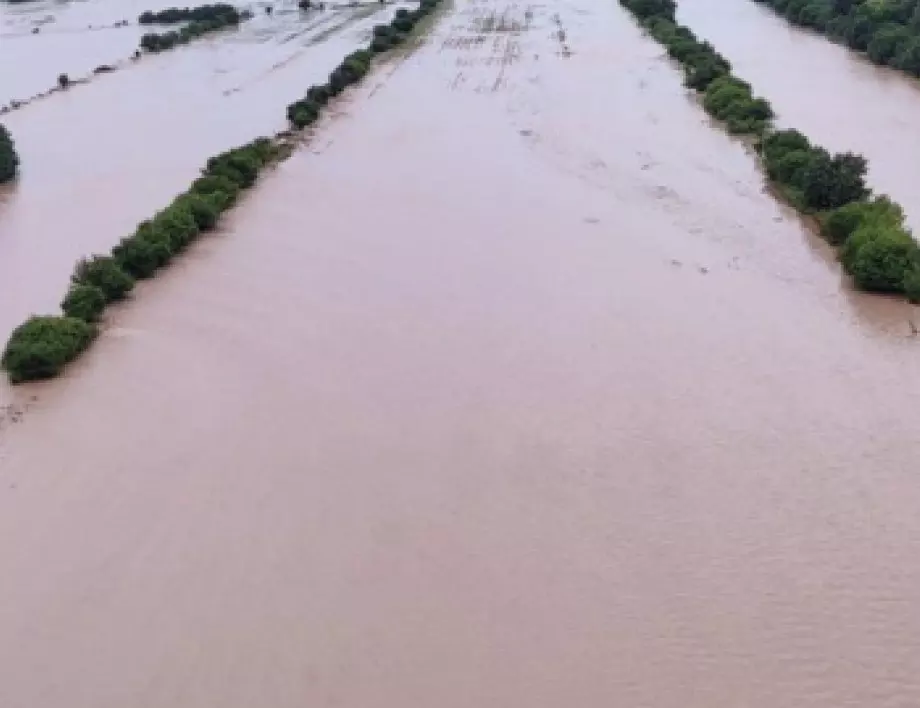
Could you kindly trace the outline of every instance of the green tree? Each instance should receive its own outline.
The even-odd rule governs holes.
[[[16,175],[19,163],[19,159],[15,149],[13,141],[7,129],[2,125],[0,125],[0,184],[13,179]]]

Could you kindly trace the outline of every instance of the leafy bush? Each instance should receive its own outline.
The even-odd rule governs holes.
[[[848,203],[830,212],[821,219],[822,234],[832,245],[841,246],[856,231],[864,226],[874,225],[894,227],[902,227],[904,219],[903,211],[900,206],[891,201],[887,196],[882,196],[869,201],[861,201]]]
[[[221,209],[225,209],[234,204],[241,189],[236,182],[220,175],[206,175],[195,180],[189,189],[189,193],[214,198],[217,204],[222,204]]]
[[[19,161],[11,136],[4,126],[0,124],[0,183],[8,181],[14,178],[17,172]]]
[[[147,278],[152,276],[157,268],[168,263],[172,255],[167,245],[161,241],[147,239],[142,235],[137,234],[125,238],[111,251],[120,268],[130,275],[135,278]]]
[[[903,292],[905,278],[920,266],[920,251],[915,241],[903,229],[881,226],[869,226],[855,232],[847,241],[845,246],[846,258],[841,258],[845,266],[852,275],[856,286],[864,290],[879,292]]]
[[[174,202],[174,203],[156,215],[152,221],[153,227],[161,230],[167,236],[170,250],[174,255],[184,249],[200,232],[196,221],[188,209]]]
[[[0,364],[8,372],[13,383],[49,378],[57,374],[64,366],[75,358],[91,343],[96,333],[94,326],[80,319],[54,316],[33,316],[14,330],[0,359]]]
[[[71,279],[73,283],[78,284],[92,285],[98,287],[103,293],[107,302],[117,301],[124,298],[134,285],[134,280],[118,266],[117,262],[111,257],[97,255],[87,259],[81,259],[77,264]]]
[[[198,194],[190,193],[178,196],[173,205],[187,211],[194,221],[198,231],[207,231],[214,228],[222,210],[219,205],[219,200],[205,197]]]
[[[104,310],[106,303],[105,294],[97,287],[91,285],[73,284],[61,304],[61,308],[66,316],[76,318],[89,323],[96,322]]]

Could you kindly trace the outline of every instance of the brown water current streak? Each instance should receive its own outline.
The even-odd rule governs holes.
[[[835,266],[795,218],[766,194],[753,156],[710,126],[660,53],[613,2],[570,1],[551,8],[489,0],[458,0],[424,47],[350,99],[311,144],[261,183],[224,232],[206,240],[120,311],[93,351],[58,382],[21,390],[41,400],[0,438],[0,700],[4,708],[232,708],[304,706],[489,708],[629,705],[659,708],[911,706],[920,702],[915,594],[920,578],[915,471],[920,362],[900,304],[867,313],[862,297],[841,292]],[[496,14],[519,24],[516,30],[485,29]]]

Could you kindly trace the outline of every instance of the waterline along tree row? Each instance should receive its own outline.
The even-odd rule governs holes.
[[[773,125],[774,113],[768,101],[754,96],[749,84],[732,75],[730,63],[707,42],[698,40],[693,31],[675,21],[676,3],[672,0],[619,0],[682,67],[686,85],[701,94],[703,107],[710,115],[723,122],[729,132],[750,138],[756,146],[766,174],[779,193],[801,213],[815,217],[822,235],[837,251],[840,262],[858,288],[870,292],[905,294],[912,302],[920,302],[920,247],[905,226],[902,208],[885,196],[873,196],[864,182],[868,164],[862,156],[848,152],[832,154],[795,130],[776,130]]]
[[[149,278],[183,252],[202,234],[214,229],[223,213],[234,205],[242,192],[252,187],[264,169],[287,157],[294,147],[289,130],[270,138],[261,138],[210,158],[199,177],[167,207],[139,225],[133,234],[125,238],[107,255],[95,255],[78,261],[71,277],[71,285],[62,302],[62,315],[32,316],[13,331],[0,358],[0,363],[14,383],[53,377],[88,348],[97,335],[99,323],[107,305],[121,301],[129,296],[138,279]],[[380,25],[367,48],[348,55],[330,75],[326,84],[308,88],[305,97],[287,106],[288,121],[298,130],[316,121],[332,98],[368,74],[373,59],[406,38],[424,17],[437,7],[441,0],[422,0],[416,11],[398,10],[390,25]]]
[[[874,63],[888,66],[920,77],[920,0],[753,0],[770,7],[793,23],[819,32],[834,40],[845,44],[853,50],[863,53]]]

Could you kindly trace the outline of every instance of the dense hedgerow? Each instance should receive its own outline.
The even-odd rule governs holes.
[[[252,186],[263,169],[282,155],[282,146],[273,139],[259,138],[247,144],[212,157],[190,188],[152,218],[141,223],[133,234],[122,239],[109,256],[97,255],[79,261],[72,277],[72,285],[61,306],[67,316],[33,317],[14,331],[0,362],[14,383],[53,376],[88,346],[96,333],[94,322],[99,319],[106,304],[123,299],[132,291],[136,279],[151,277],[204,232],[214,229],[222,213],[234,204],[241,191]],[[310,87],[304,99],[288,106],[288,118],[296,126],[312,122],[331,98],[347,86],[360,80],[368,72],[375,49],[369,47],[348,55],[332,73],[328,84]],[[399,26],[405,26],[404,20],[414,25],[437,5],[438,0],[423,0],[417,12],[398,11],[387,31],[375,32],[375,37],[401,36]]]
[[[885,197],[872,197],[865,183],[867,164],[862,156],[848,152],[833,154],[813,144],[799,131],[772,129],[773,110],[766,100],[754,97],[749,84],[731,75],[731,64],[708,43],[699,41],[691,30],[674,22],[676,6],[673,0],[619,0],[683,68],[686,85],[701,93],[703,106],[709,114],[724,122],[729,132],[757,137],[761,159],[768,177],[800,211],[817,215],[823,237],[838,250],[840,261],[858,288],[869,291],[903,293],[913,301],[920,301],[920,248],[904,225],[902,209]],[[823,14],[822,8],[850,8],[844,12],[847,17],[889,12],[893,7],[912,8],[910,15],[920,31],[920,0],[905,0],[895,3],[865,2],[858,0],[771,0],[771,4],[808,25],[821,19],[819,28],[829,26],[834,13]],[[878,58],[902,55],[903,29],[890,24],[898,18],[888,14],[888,24],[862,48]]]
[[[207,4],[192,8],[182,8],[172,7],[156,12],[146,11],[139,16],[138,20],[139,24],[173,24],[186,21],[204,21],[227,18],[234,22],[240,22],[240,13],[233,5],[221,3]]]

